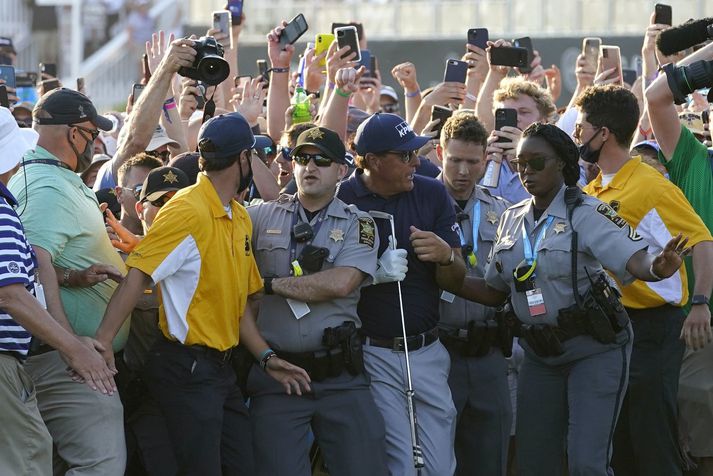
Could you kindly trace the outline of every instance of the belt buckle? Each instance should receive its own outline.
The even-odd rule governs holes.
[[[392,351],[399,352],[404,352],[405,350],[404,341],[403,337],[396,337],[393,339],[392,346]]]
[[[222,363],[224,364],[230,360],[234,348],[230,348],[227,350],[222,352],[221,359]]]

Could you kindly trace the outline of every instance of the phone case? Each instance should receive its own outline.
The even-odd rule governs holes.
[[[356,52],[357,56],[353,61],[361,61],[361,52],[359,48],[359,41],[357,33],[357,28],[354,26],[348,26],[346,27],[341,27],[334,30],[334,33],[337,39],[339,49],[345,46],[349,46],[351,52]],[[348,51],[345,56],[351,54]]]
[[[655,4],[655,23],[659,24],[672,25],[672,8],[670,5],[660,4]]]
[[[528,52],[525,48],[511,47],[499,47],[490,49],[490,63],[493,65],[507,66],[520,68],[528,66],[527,60],[528,56]]]
[[[500,108],[495,110],[495,130],[501,130],[505,126],[513,127],[517,127],[517,110],[510,108]],[[497,142],[505,142],[508,140],[499,137]]]
[[[329,33],[322,33],[315,36],[315,51],[314,55],[317,56],[328,50],[331,44],[335,38],[333,34]],[[326,67],[326,55],[325,58],[319,61],[319,66]]]
[[[623,85],[621,56],[620,55],[620,49],[618,46],[606,45],[601,45],[602,71],[613,68],[615,67],[620,80],[614,84]]]
[[[520,73],[528,74],[528,73],[532,72],[531,64],[534,58],[534,52],[531,37],[524,37],[513,40],[513,46],[527,49],[527,61],[526,66],[520,67],[519,68]]]
[[[596,71],[597,67],[598,58],[600,53],[601,42],[601,38],[588,37],[590,38],[584,38],[582,46],[582,53],[586,60],[591,71]]]
[[[219,30],[224,33],[230,33],[231,26],[230,21],[230,12],[226,10],[220,11],[213,11],[213,28]]]
[[[454,59],[448,59],[446,63],[446,68],[444,74],[443,82],[454,82],[465,83],[467,74],[468,64],[462,61]]]
[[[478,47],[485,50],[487,47],[487,42],[489,38],[489,34],[488,29],[484,28],[470,28],[467,33],[467,39],[468,43]]]
[[[357,67],[357,69],[362,66],[364,66],[367,76],[370,71],[371,65],[371,54],[369,50],[360,50],[360,59],[359,64]]]
[[[228,0],[227,10],[231,13],[232,24],[239,25],[241,24],[242,18],[243,4],[243,0]]]
[[[436,131],[437,133],[436,138],[440,137],[440,132],[448,118],[452,116],[453,110],[439,106],[432,106],[431,120],[439,119],[440,121],[436,127]]]
[[[279,41],[283,47],[289,44],[294,44],[308,29],[308,25],[302,13],[300,13],[293,18],[287,25],[281,33]]]
[[[0,65],[0,79],[4,80],[7,87],[12,88],[16,88],[16,79],[15,70],[13,66],[9,65]]]

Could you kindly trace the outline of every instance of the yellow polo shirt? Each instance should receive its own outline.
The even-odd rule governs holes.
[[[245,309],[247,297],[261,289],[263,284],[251,248],[252,225],[247,211],[233,200],[230,204],[232,219],[222,204],[210,180],[203,174],[199,174],[197,183],[193,186],[180,190],[160,211],[146,236],[126,260],[126,266],[136,268],[151,276],[153,282],[158,284],[160,294],[159,325],[165,337],[189,345],[199,344],[223,351],[237,345],[239,337],[239,321]]]
[[[680,233],[689,238],[688,246],[693,246],[702,241],[713,241],[712,237],[706,226],[687,200],[680,189],[651,167],[641,162],[641,158],[637,156],[626,162],[607,186],[603,187],[601,173],[584,188],[585,192],[609,204],[617,214],[626,220],[649,245],[648,252],[658,254],[669,240]],[[639,309],[657,307],[668,303],[675,306],[683,306],[688,300],[687,278],[684,264],[679,271],[669,278],[658,282],[646,282],[638,280],[622,288],[623,294],[623,304],[628,307]]]

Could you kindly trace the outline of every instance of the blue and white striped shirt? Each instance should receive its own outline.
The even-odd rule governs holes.
[[[30,245],[26,238],[22,224],[13,207],[18,203],[6,187],[0,182],[0,287],[20,283],[34,296],[35,269],[36,267],[34,254]],[[4,310],[0,309],[0,351],[14,352],[23,356],[27,356],[31,337],[30,333],[12,319]]]

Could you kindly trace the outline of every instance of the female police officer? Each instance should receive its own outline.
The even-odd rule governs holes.
[[[632,334],[628,319],[605,275],[604,267],[625,283],[635,278],[656,282],[673,274],[681,265],[681,257],[689,252],[680,236],[672,239],[657,257],[646,252],[647,244],[606,204],[580,193],[575,185],[579,175],[577,148],[569,137],[555,126],[535,123],[525,130],[514,162],[524,186],[533,197],[511,207],[503,215],[484,281],[467,277],[461,295],[488,305],[498,305],[509,295],[521,340],[526,354],[519,381],[517,421],[518,469],[522,476],[560,476],[563,451],[566,446],[570,476],[606,476],[611,474],[609,467],[611,438],[627,383]]]

